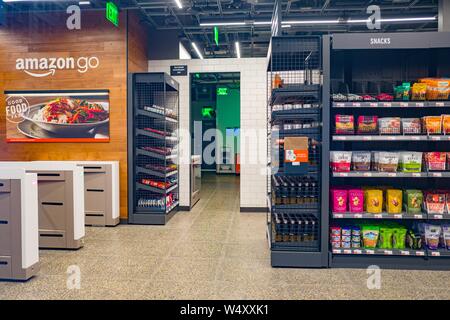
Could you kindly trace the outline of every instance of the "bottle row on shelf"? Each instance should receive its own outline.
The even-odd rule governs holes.
[[[372,223],[362,223],[351,225],[332,225],[330,228],[330,244],[333,250],[338,249],[360,249],[362,248],[370,250],[376,249],[393,250],[391,249],[402,250],[408,249],[413,250],[450,250],[450,225],[445,224],[414,223],[410,226],[406,226],[401,224],[390,222]]]
[[[355,127],[355,119],[354,115],[343,115],[339,114],[335,116],[335,133],[338,135],[399,135],[418,135],[422,134],[431,135],[446,135],[450,134],[450,115],[432,116],[427,116],[420,118],[381,117],[373,115],[364,115],[358,116]]]
[[[318,240],[319,232],[319,226],[318,219],[312,215],[291,214],[279,213],[273,213],[273,221],[272,225],[275,242],[294,243],[309,243]]]
[[[439,215],[450,214],[450,191],[446,190],[435,190],[425,191],[409,189],[410,190],[402,190],[389,187],[366,187],[364,188],[332,188],[330,192],[331,206],[331,210],[333,214],[371,214],[375,215],[385,213],[389,215],[397,215],[401,214],[412,215],[420,214],[435,215]]]
[[[450,153],[444,152],[425,152],[403,151],[399,152],[375,151],[331,151],[330,158],[331,170],[336,173],[347,172],[387,172],[393,173],[397,172],[408,173],[421,173],[422,171],[429,172],[442,172],[450,170]]]
[[[320,200],[320,187],[317,179],[309,176],[299,177],[294,177],[286,176],[282,177],[278,176],[274,176],[272,179],[272,203],[275,205],[288,205],[293,204],[302,205],[317,204]]]

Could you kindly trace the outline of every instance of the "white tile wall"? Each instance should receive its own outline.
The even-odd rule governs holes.
[[[241,158],[245,155],[249,155],[248,158],[255,160],[251,163],[245,163],[241,159],[241,175],[240,182],[241,188],[240,207],[266,207],[266,193],[267,175],[266,171],[267,141],[266,127],[267,123],[266,113],[267,107],[267,58],[244,58],[242,59],[225,59],[163,60],[149,61],[149,72],[165,72],[170,74],[170,65],[188,65],[188,73],[217,72],[240,72],[241,80],[241,136],[248,134],[255,130],[257,134],[257,141],[249,141],[241,138]],[[190,206],[189,191],[190,172],[189,168],[190,140],[181,138],[180,149],[188,151],[180,153],[180,202],[180,206]],[[180,83],[180,129],[189,132],[190,118],[190,85],[189,76],[174,78]]]

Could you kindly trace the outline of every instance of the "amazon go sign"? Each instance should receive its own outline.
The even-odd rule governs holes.
[[[75,58],[71,57],[33,58],[20,58],[16,60],[16,70],[22,71],[33,77],[41,78],[54,75],[59,70],[76,70],[80,73],[85,73],[91,69],[96,69],[100,63],[98,57],[92,56],[94,57],[83,57]]]

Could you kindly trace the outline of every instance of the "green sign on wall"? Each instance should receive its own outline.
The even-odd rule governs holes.
[[[119,26],[119,11],[117,6],[112,2],[108,1],[106,5],[106,19],[112,23],[117,27]]]
[[[219,29],[216,25],[214,28],[214,39],[217,46],[219,45]]]
[[[218,88],[217,89],[217,95],[218,95],[221,96],[219,95],[225,96],[223,95],[228,95],[228,88],[226,87],[220,87]]]

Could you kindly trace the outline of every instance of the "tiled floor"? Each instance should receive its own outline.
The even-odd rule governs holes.
[[[450,272],[414,271],[399,271],[383,270],[380,290],[369,290],[366,285],[367,277],[366,270],[334,269],[273,269],[270,265],[269,252],[265,234],[265,214],[239,213],[239,180],[229,175],[216,180],[215,176],[209,176],[203,181],[202,198],[193,211],[179,213],[165,226],[133,226],[122,225],[115,228],[88,228],[84,248],[77,251],[41,251],[42,265],[40,275],[25,283],[0,282],[0,299],[244,299],[450,299]],[[71,281],[66,269],[71,266],[79,266],[81,273],[80,289],[67,289]]]

